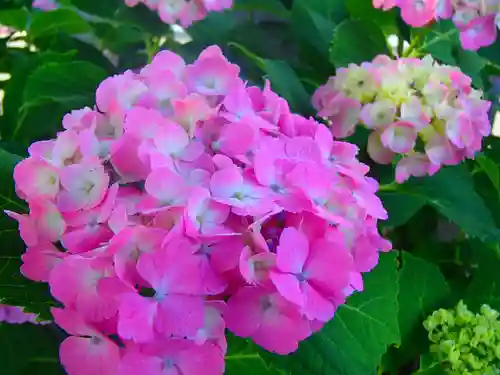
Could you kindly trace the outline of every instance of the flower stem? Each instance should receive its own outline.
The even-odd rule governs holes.
[[[379,189],[378,190],[379,192],[390,191],[396,191],[398,187],[399,184],[394,181],[388,184],[383,184],[379,185]]]

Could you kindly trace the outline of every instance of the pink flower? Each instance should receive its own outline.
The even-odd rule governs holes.
[[[154,298],[146,298],[134,293],[125,294],[122,299],[119,315],[118,331],[122,337],[142,342],[150,341],[154,336],[156,332],[167,337],[171,335],[184,336],[194,335],[203,324],[203,309],[202,288],[196,275],[197,265],[195,256],[179,251],[162,250],[157,252],[142,255],[137,265],[137,269],[142,278],[148,282],[155,292]]]
[[[371,131],[368,138],[367,151],[372,160],[381,164],[390,164],[396,155],[413,155],[416,147],[425,149],[425,161],[422,165],[411,158],[402,162],[401,167],[396,169],[396,181],[404,181],[414,172],[416,176],[435,173],[442,165],[455,165],[465,158],[472,158],[481,149],[482,139],[491,132],[491,126],[487,118],[490,104],[481,98],[482,94],[471,86],[471,79],[457,68],[438,64],[429,55],[422,59],[412,58],[401,58],[393,60],[386,56],[378,56],[371,62],[365,62],[359,66],[354,64],[339,69],[336,76],[332,77],[318,89],[312,99],[319,116],[326,116],[332,123],[332,132],[335,136],[344,137],[351,135],[358,123]],[[307,166],[316,178],[299,177],[298,168],[287,178],[297,178],[300,182],[296,185],[316,183],[313,200],[316,204],[321,203],[318,209],[333,220],[331,213],[333,204],[326,195],[330,187],[319,171],[312,172],[315,167]],[[338,104],[340,100],[350,100],[359,103],[361,110],[348,122],[346,127],[338,126],[331,116],[339,111]],[[410,16],[418,18],[434,6],[433,2],[408,0],[397,4]],[[318,141],[323,155],[329,146],[327,141]],[[319,139],[326,139],[322,130]],[[432,168],[427,167],[427,163],[432,163]],[[367,88],[358,90],[359,85]],[[312,191],[312,185],[307,188]]]
[[[434,16],[434,12],[436,4],[436,0],[400,0],[399,5],[401,9],[401,15],[404,21],[411,25],[415,27],[420,27],[424,26],[428,23],[433,20]]]
[[[482,47],[488,46],[494,43],[498,34],[494,20],[494,14],[483,17],[479,17],[473,20],[465,26],[461,28],[460,36],[460,40],[464,49],[472,50],[475,51]]]
[[[26,248],[26,252],[21,257],[23,264],[21,267],[21,273],[26,277],[34,281],[49,282],[52,271],[64,258],[67,254],[58,250],[51,243],[46,243]]]
[[[288,354],[298,349],[298,342],[306,338],[311,334],[308,322],[300,313],[298,307],[286,300],[277,293],[257,287],[243,287],[229,299],[225,316],[227,327],[238,336],[251,338],[259,345],[270,351],[280,354]]]
[[[318,239],[310,244],[307,237],[303,233],[292,227],[283,229],[277,251],[276,271],[271,272],[271,278],[279,293],[285,298],[301,307],[305,315],[310,319],[326,322],[333,317],[336,307],[332,301],[334,297],[340,295],[342,290],[348,285],[350,271],[354,265],[348,252],[325,240]]]
[[[224,57],[220,48],[216,46],[212,46],[203,51],[195,62],[186,68],[188,88],[192,91],[205,95],[224,95],[228,93],[230,88],[237,83],[240,69],[237,65],[232,64]]]
[[[114,275],[111,262],[105,258],[84,258],[78,255],[73,255],[66,258],[61,262],[55,266],[50,275],[50,286],[52,295],[68,307],[80,312],[82,316],[91,321],[98,321],[110,318],[116,314],[118,307],[116,301],[102,296],[98,291],[98,285],[100,281],[106,277]]]
[[[210,189],[215,200],[228,205],[232,207],[233,212],[239,215],[251,215],[255,216],[264,215],[273,209],[272,201],[266,197],[266,191],[242,175],[236,167],[230,167],[218,171],[214,173],[210,181]]]
[[[92,375],[97,374],[116,375],[119,361],[120,361],[120,348],[112,341],[86,322],[76,311],[69,309],[61,309],[53,308],[52,313],[57,324],[67,331],[71,336],[66,339],[61,345],[60,350],[60,356],[61,362],[68,373],[78,375]]]
[[[405,158],[401,159],[398,163],[396,167],[396,180],[399,184],[405,181],[411,176],[421,177],[427,175],[427,174],[432,175],[436,172],[439,166],[431,163],[429,159],[425,154],[412,154]]]
[[[222,226],[228,217],[230,212],[230,207],[226,205],[217,202],[212,199],[208,190],[202,188],[194,190],[188,202],[186,212],[186,229],[187,233],[195,237],[201,234],[206,236],[229,233],[231,233]]]
[[[227,344],[225,336],[226,326],[239,336],[251,338],[266,349],[285,355],[297,349],[299,343],[327,322],[350,294],[363,289],[361,272],[367,272],[377,265],[379,251],[389,251],[390,245],[377,232],[377,221],[387,215],[376,193],[379,184],[367,175],[369,167],[356,159],[357,146],[335,140],[326,126],[291,112],[287,102],[272,91],[268,81],[263,88],[249,87],[239,76],[239,67],[230,63],[216,46],[207,48],[193,64],[187,65],[179,55],[163,50],[149,66],[106,79],[97,89],[96,108],[73,111],[63,118],[63,130],[53,140],[39,141],[29,147],[29,158],[19,163],[15,171],[16,193],[29,204],[29,213],[5,212],[19,223],[19,231],[27,247],[21,271],[27,278],[49,283],[51,294],[64,308],[54,310],[55,322],[71,335],[60,347],[61,360],[69,375],[128,375],[139,373],[159,375],[222,375]],[[454,70],[446,80],[460,96],[450,111],[444,104],[438,114],[452,138],[466,147],[455,155],[473,154],[489,129],[486,113],[489,107],[475,95],[466,79]],[[186,24],[205,16],[208,10],[221,10],[232,3],[228,0],[175,1],[171,0],[132,0],[127,5],[144,4],[170,21]],[[357,123],[365,94],[359,100],[327,93],[317,104],[330,106],[326,114],[351,133]],[[388,120],[380,122],[380,132],[397,123],[401,103],[381,107]],[[476,130],[472,141],[466,144],[462,134],[470,124]],[[460,107],[473,122],[464,122],[454,117]],[[417,133],[421,137],[434,135],[428,124]],[[368,118],[378,121],[377,111],[369,111]],[[364,72],[360,73],[365,83],[373,80]]]
[[[61,172],[61,183],[63,190],[58,194],[57,205],[62,212],[70,212],[85,209],[90,209],[96,207],[104,198],[109,185],[109,177],[100,163],[96,160],[90,160],[81,164],[74,164],[63,168]]]
[[[417,133],[411,123],[403,122],[402,121],[393,124],[384,130],[381,135],[381,141],[383,146],[387,148],[396,153],[407,153],[412,150],[415,144],[417,137]]]
[[[14,172],[14,179],[16,184],[16,188],[24,197],[33,198],[37,198],[54,199],[60,190],[60,174],[59,170],[42,159],[31,157],[32,158],[25,159],[16,165]]]
[[[140,350],[131,350],[126,352],[119,366],[118,375],[131,375],[141,373],[145,373],[153,375],[169,374],[174,375],[196,375],[200,374],[215,375],[221,375],[224,371],[224,354],[216,344],[212,343],[206,343],[202,345],[197,345],[192,341],[184,339],[163,339],[143,346]]]

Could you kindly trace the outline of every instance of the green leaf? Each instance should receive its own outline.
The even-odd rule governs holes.
[[[476,52],[464,50],[458,47],[457,52],[457,57],[458,65],[462,71],[464,73],[471,77],[473,84],[475,87],[483,89],[484,85],[483,80],[481,76],[482,71],[486,65],[486,60],[478,55]]]
[[[73,5],[80,10],[87,13],[98,16],[110,19],[113,19],[117,13],[119,9],[125,8],[125,3],[121,0],[92,1],[84,0],[69,0],[68,2]]]
[[[486,174],[495,188],[500,195],[500,173],[499,166],[491,159],[486,156],[482,155],[477,155],[475,160],[480,167]]]
[[[275,369],[271,368],[263,359],[259,353],[259,349],[252,341],[240,338],[233,335],[228,331],[226,335],[228,342],[228,352],[225,358],[226,367],[225,371],[225,375],[252,375],[256,374],[261,375],[279,375],[279,372]]]
[[[395,227],[403,225],[411,219],[415,213],[417,213],[426,203],[426,199],[420,196],[409,195],[404,193],[392,192],[381,192],[378,194],[382,201],[384,206],[388,213],[388,219],[382,223],[384,226]]]
[[[91,63],[80,61],[62,63],[48,63],[34,70],[28,78],[23,92],[24,102],[21,108],[21,114],[12,135],[13,139],[21,139],[30,141],[52,136],[59,127],[64,113],[73,109],[77,109],[93,104],[95,91],[100,82],[105,79],[107,75],[106,71]],[[33,122],[42,119],[47,123],[34,126]],[[39,117],[41,114],[45,114],[50,107],[49,118]]]
[[[21,8],[19,9],[14,9],[4,10],[0,11],[0,24],[6,26],[13,28],[17,30],[25,30],[27,25],[29,14],[28,10],[25,8]]]
[[[33,15],[31,25],[28,32],[29,36],[35,39],[40,37],[53,35],[61,32],[69,34],[82,34],[92,31],[91,27],[79,14],[72,10],[63,8],[47,12],[38,12]]]
[[[293,110],[305,114],[309,114],[313,113],[310,101],[310,97],[295,72],[287,63],[283,61],[263,59],[264,69],[271,83],[272,89],[278,94],[286,99]]]
[[[497,65],[500,65],[500,38],[497,38],[493,44],[489,46],[479,49],[478,54]]]
[[[498,244],[492,247],[487,246],[474,240],[471,245],[475,259],[473,263],[473,270],[472,281],[467,289],[466,296],[466,304],[473,310],[477,310],[483,304],[487,304],[496,310],[500,310],[500,275],[498,271],[500,268],[500,248]]]
[[[431,177],[417,178],[413,178],[407,183],[398,187],[397,192],[421,198],[426,199],[427,203],[433,206],[443,215],[456,224],[466,233],[471,236],[484,240],[497,238],[499,233],[491,214],[486,204],[481,197],[474,189],[472,177],[464,165],[448,167],[443,168],[435,175]]]
[[[343,22],[335,29],[330,52],[330,61],[337,67],[344,67],[351,63],[359,64],[366,61],[370,61],[376,56],[380,54],[389,54],[385,37],[379,27],[374,23],[370,21],[348,20]]]
[[[451,20],[446,20],[433,24],[426,34],[424,42],[419,49],[423,54],[429,53],[436,59],[444,63],[452,65],[456,65],[456,60],[453,52],[455,47],[459,45],[458,30]],[[425,28],[423,31],[427,31]]]
[[[393,11],[386,11],[373,7],[373,0],[346,0],[345,3],[348,11],[353,19],[358,19],[363,21],[374,22],[383,30],[387,32],[396,33],[397,29],[396,20],[396,13]]]
[[[326,58],[327,57],[332,33],[336,24],[329,18],[327,14],[314,10],[307,1],[294,1],[292,9],[292,32],[296,39],[315,48],[316,51]]]
[[[365,290],[350,297],[347,304],[340,307],[336,313],[335,318],[320,331],[301,344],[297,352],[286,357],[265,355],[273,362],[293,375],[370,375],[374,374],[382,356],[386,352],[388,345],[400,343],[400,336],[398,322],[398,295],[399,291],[396,252],[381,254],[380,262],[376,268],[365,276]]]
[[[5,324],[0,324],[0,346],[2,349],[0,352],[0,361],[2,364],[2,370],[5,374],[12,375],[28,375],[32,374],[55,375],[63,375],[66,374],[59,364],[58,355],[58,347],[59,341],[55,333],[57,332],[55,327],[47,326],[38,326],[31,324],[23,324],[19,325]]]
[[[280,0],[237,0],[234,5],[232,9],[234,11],[261,11],[269,13],[283,18],[287,18],[289,14],[288,10],[283,4]]]
[[[398,297],[399,305],[399,326],[402,345],[399,351],[401,363],[413,359],[420,351],[425,350],[428,343],[426,332],[423,328],[422,323],[433,311],[443,306],[450,294],[450,291],[445,278],[437,266],[422,259],[413,256],[407,252],[402,252],[402,267],[399,274],[399,293]]]

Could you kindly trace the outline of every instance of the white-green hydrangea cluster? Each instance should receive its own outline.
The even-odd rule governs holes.
[[[486,305],[481,306],[480,313],[475,314],[461,301],[455,309],[449,310],[441,309],[434,312],[424,323],[424,327],[429,333],[428,337],[432,343],[430,349],[433,356],[447,367],[447,373],[451,375],[495,375],[500,374],[500,313]]]

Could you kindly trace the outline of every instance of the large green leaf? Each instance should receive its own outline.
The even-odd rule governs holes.
[[[436,59],[444,63],[452,65],[456,65],[456,59],[453,53],[455,47],[459,44],[458,35],[458,30],[451,20],[437,22],[427,30],[420,30],[419,34],[425,34],[425,35],[422,45],[417,49],[423,54],[429,53]]]
[[[65,7],[64,9],[58,9],[47,12],[38,12],[33,15],[30,27],[28,33],[31,38],[35,38],[52,35],[62,32],[62,33],[73,34],[83,34],[91,31],[92,29],[90,25],[76,12]]]
[[[424,197],[411,195],[403,193],[381,192],[378,195],[382,200],[384,207],[388,213],[388,219],[383,222],[383,226],[396,227],[403,225],[412,218],[414,214],[420,210],[426,203],[426,199]]]
[[[29,13],[27,9],[23,8],[15,9],[4,10],[0,11],[0,24],[6,26],[11,27],[17,30],[25,30],[28,21]]]
[[[351,63],[359,64],[363,62],[372,60],[376,56],[380,54],[388,54],[387,42],[384,35],[379,27],[373,21],[347,20],[336,27],[330,51],[330,61],[337,67],[344,67]]]
[[[95,65],[87,62],[75,61],[76,62],[48,63],[34,70],[28,78],[23,93],[23,104],[20,109],[20,114],[16,126],[13,130],[11,137],[29,142],[54,135],[59,128],[62,117],[68,111],[90,105],[95,102],[94,95],[96,89],[99,84],[107,75],[106,71]]]
[[[306,44],[311,45],[325,60],[328,55],[329,46],[335,25],[331,18],[326,14],[312,8],[308,1],[295,1],[292,8],[292,15],[291,20],[292,32],[296,39]]]
[[[401,350],[397,353],[402,364],[418,355],[420,350],[425,350],[427,343],[426,333],[422,325],[423,321],[435,310],[443,306],[447,301],[450,291],[445,278],[437,266],[422,259],[413,256],[407,252],[402,252],[402,267],[399,273],[399,293],[398,297],[399,305],[399,327],[401,335]]]
[[[382,254],[379,265],[371,272],[365,276],[365,290],[350,297],[347,304],[340,307],[337,312],[334,319],[319,332],[301,344],[297,352],[287,357],[265,355],[272,361],[288,371],[293,375],[370,375],[374,374],[382,356],[390,344],[400,344],[400,335],[398,323],[398,296],[399,288],[396,255],[396,251],[386,254]]]
[[[499,233],[491,214],[486,204],[479,194],[475,191],[471,174],[464,165],[450,167],[445,167],[432,177],[416,178],[411,179],[408,183],[399,186],[392,192],[387,192],[387,194],[406,194],[418,198],[425,199],[427,203],[433,206],[443,215],[456,224],[467,234],[484,240],[488,239],[493,240],[498,238]]]
[[[58,356],[58,346],[59,340],[56,334],[56,328],[51,326],[36,326],[31,324],[13,325],[0,323],[0,361],[2,364],[2,373],[9,375],[64,375],[65,373],[59,363]]]
[[[228,342],[228,351],[225,357],[226,368],[225,371],[225,375],[279,375],[280,373],[275,369],[270,367],[263,359],[259,353],[259,349],[252,341],[236,337],[227,331],[226,335]]]
[[[345,2],[347,10],[353,19],[358,19],[363,21],[374,22],[384,31],[395,33],[397,29],[396,20],[396,15],[395,10],[387,11],[375,8],[372,0],[346,0]]]

